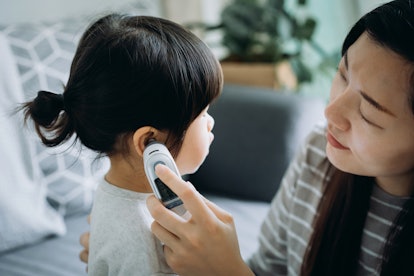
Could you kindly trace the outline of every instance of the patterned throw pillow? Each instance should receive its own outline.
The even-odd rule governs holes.
[[[91,21],[110,11],[133,14],[159,15],[159,8],[154,0],[138,0],[129,5],[121,6],[115,4],[105,12],[100,8],[102,14],[74,19],[63,19],[57,22],[26,24],[14,24],[0,27],[0,122],[3,130],[0,134],[0,161],[3,179],[0,183],[0,253],[9,250],[32,243],[51,235],[63,235],[66,231],[64,217],[90,211],[97,179],[103,176],[109,165],[108,159],[95,160],[95,153],[77,144],[71,147],[73,140],[58,148],[48,148],[42,145],[34,130],[23,127],[20,113],[15,116],[10,116],[13,109],[26,100],[34,98],[39,90],[47,90],[62,94],[64,85],[68,79],[71,61],[81,34]]]
[[[91,22],[106,13],[113,12],[125,13],[137,15],[147,15],[158,16],[161,10],[156,1],[148,0],[139,0],[126,5],[107,7],[107,11],[88,17],[63,19],[57,22],[45,22],[33,24],[17,24],[0,27],[0,31],[8,40],[17,65],[25,99],[33,99],[40,89],[62,94],[64,85],[68,79],[71,62],[79,40],[83,32]],[[42,180],[47,187],[47,200],[60,214],[65,216],[80,212],[89,211],[92,205],[93,193],[96,187],[96,178],[102,176],[109,166],[109,162],[106,158],[94,161],[96,154],[86,148],[78,146],[73,148],[67,146],[72,144],[70,140],[63,146],[56,148],[48,148],[42,145],[33,130],[30,137],[36,145],[36,155],[33,161],[39,163],[43,176]]]
[[[78,42],[82,33],[88,24],[86,20],[67,19],[59,22],[51,23],[23,24],[5,26],[0,30],[7,38],[17,66],[25,99],[33,99],[39,90],[46,90],[62,94],[64,85],[68,79],[70,66]],[[66,145],[56,148],[48,148],[41,144],[39,138],[31,131],[30,138],[36,146],[36,153],[33,162],[39,164],[42,174],[42,182],[47,188],[47,201],[62,215],[68,215],[89,210],[91,206],[97,177],[101,177],[106,167],[107,160],[103,160],[103,166],[93,166],[94,154],[87,149],[78,147],[70,147],[70,140]]]

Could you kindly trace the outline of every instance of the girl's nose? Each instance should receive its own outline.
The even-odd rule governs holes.
[[[209,114],[208,115],[208,131],[211,132],[214,127],[215,123],[215,121],[213,117]]]

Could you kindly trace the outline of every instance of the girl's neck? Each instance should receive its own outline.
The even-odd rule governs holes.
[[[137,192],[144,193],[152,193],[152,190],[149,184],[141,161],[139,165],[136,161],[129,160],[129,162],[123,158],[110,157],[110,161],[111,165],[109,170],[105,176],[105,180],[109,183],[115,186],[125,189]]]

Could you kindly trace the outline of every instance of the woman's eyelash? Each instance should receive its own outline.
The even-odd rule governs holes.
[[[345,81],[347,81],[347,79],[343,73],[341,72],[343,71],[338,70],[340,71],[338,71],[341,78]]]
[[[362,109],[359,109],[359,113],[362,119],[368,123],[371,124],[373,123],[367,119],[363,114],[361,110]]]
[[[366,118],[363,114],[361,110],[362,109],[359,109],[359,113],[362,119],[370,125],[380,129],[384,129]]]

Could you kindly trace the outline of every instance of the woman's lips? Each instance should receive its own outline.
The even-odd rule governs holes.
[[[329,144],[330,144],[335,148],[343,150],[347,150],[350,149],[344,146],[339,142],[338,142],[334,136],[332,136],[328,131],[327,135],[327,139]]]

